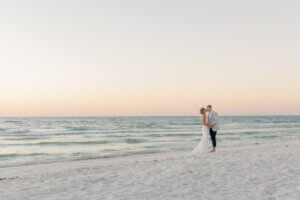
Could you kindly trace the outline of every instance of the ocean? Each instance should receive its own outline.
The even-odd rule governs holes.
[[[6,167],[78,160],[147,154],[152,153],[176,151],[191,150],[197,145],[201,138],[201,132],[202,124],[200,116],[166,116],[162,117],[80,117],[26,118],[0,118],[0,167]],[[224,148],[258,143],[275,142],[285,140],[300,140],[300,116],[220,116],[220,125],[221,129],[217,135],[217,148]]]

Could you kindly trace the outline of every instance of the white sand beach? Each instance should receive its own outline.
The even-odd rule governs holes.
[[[164,153],[104,159],[100,159],[30,166],[13,167],[0,169],[0,200],[21,199],[32,199],[36,200],[47,199],[97,199],[101,200],[110,199],[186,199],[190,200],[195,199],[226,199],[230,200],[257,199],[281,199],[288,200],[299,199],[300,189],[299,163],[300,159],[300,141],[287,141],[279,143],[254,145],[221,149],[216,153],[203,155],[190,156],[188,152],[180,152]]]

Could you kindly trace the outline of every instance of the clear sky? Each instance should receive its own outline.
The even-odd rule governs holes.
[[[108,1],[94,0],[1,0],[0,5],[0,73],[0,116],[68,116],[147,115],[197,115],[200,107],[211,103],[221,115],[260,115],[283,114],[300,114],[300,0],[210,0],[112,0]]]

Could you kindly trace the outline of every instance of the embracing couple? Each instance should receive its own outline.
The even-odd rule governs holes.
[[[212,150],[209,152],[215,152],[216,150],[216,136],[218,129],[219,131],[218,118],[218,113],[213,110],[211,105],[209,105],[205,108],[201,108],[200,110],[200,114],[202,115],[203,128],[202,129],[202,137],[201,141],[198,146],[194,149],[193,154],[206,153],[208,152],[209,144],[209,135],[210,135],[212,143]]]

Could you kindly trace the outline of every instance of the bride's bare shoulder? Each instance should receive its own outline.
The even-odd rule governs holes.
[[[204,113],[202,116],[202,121],[205,122],[206,120],[206,115]]]

